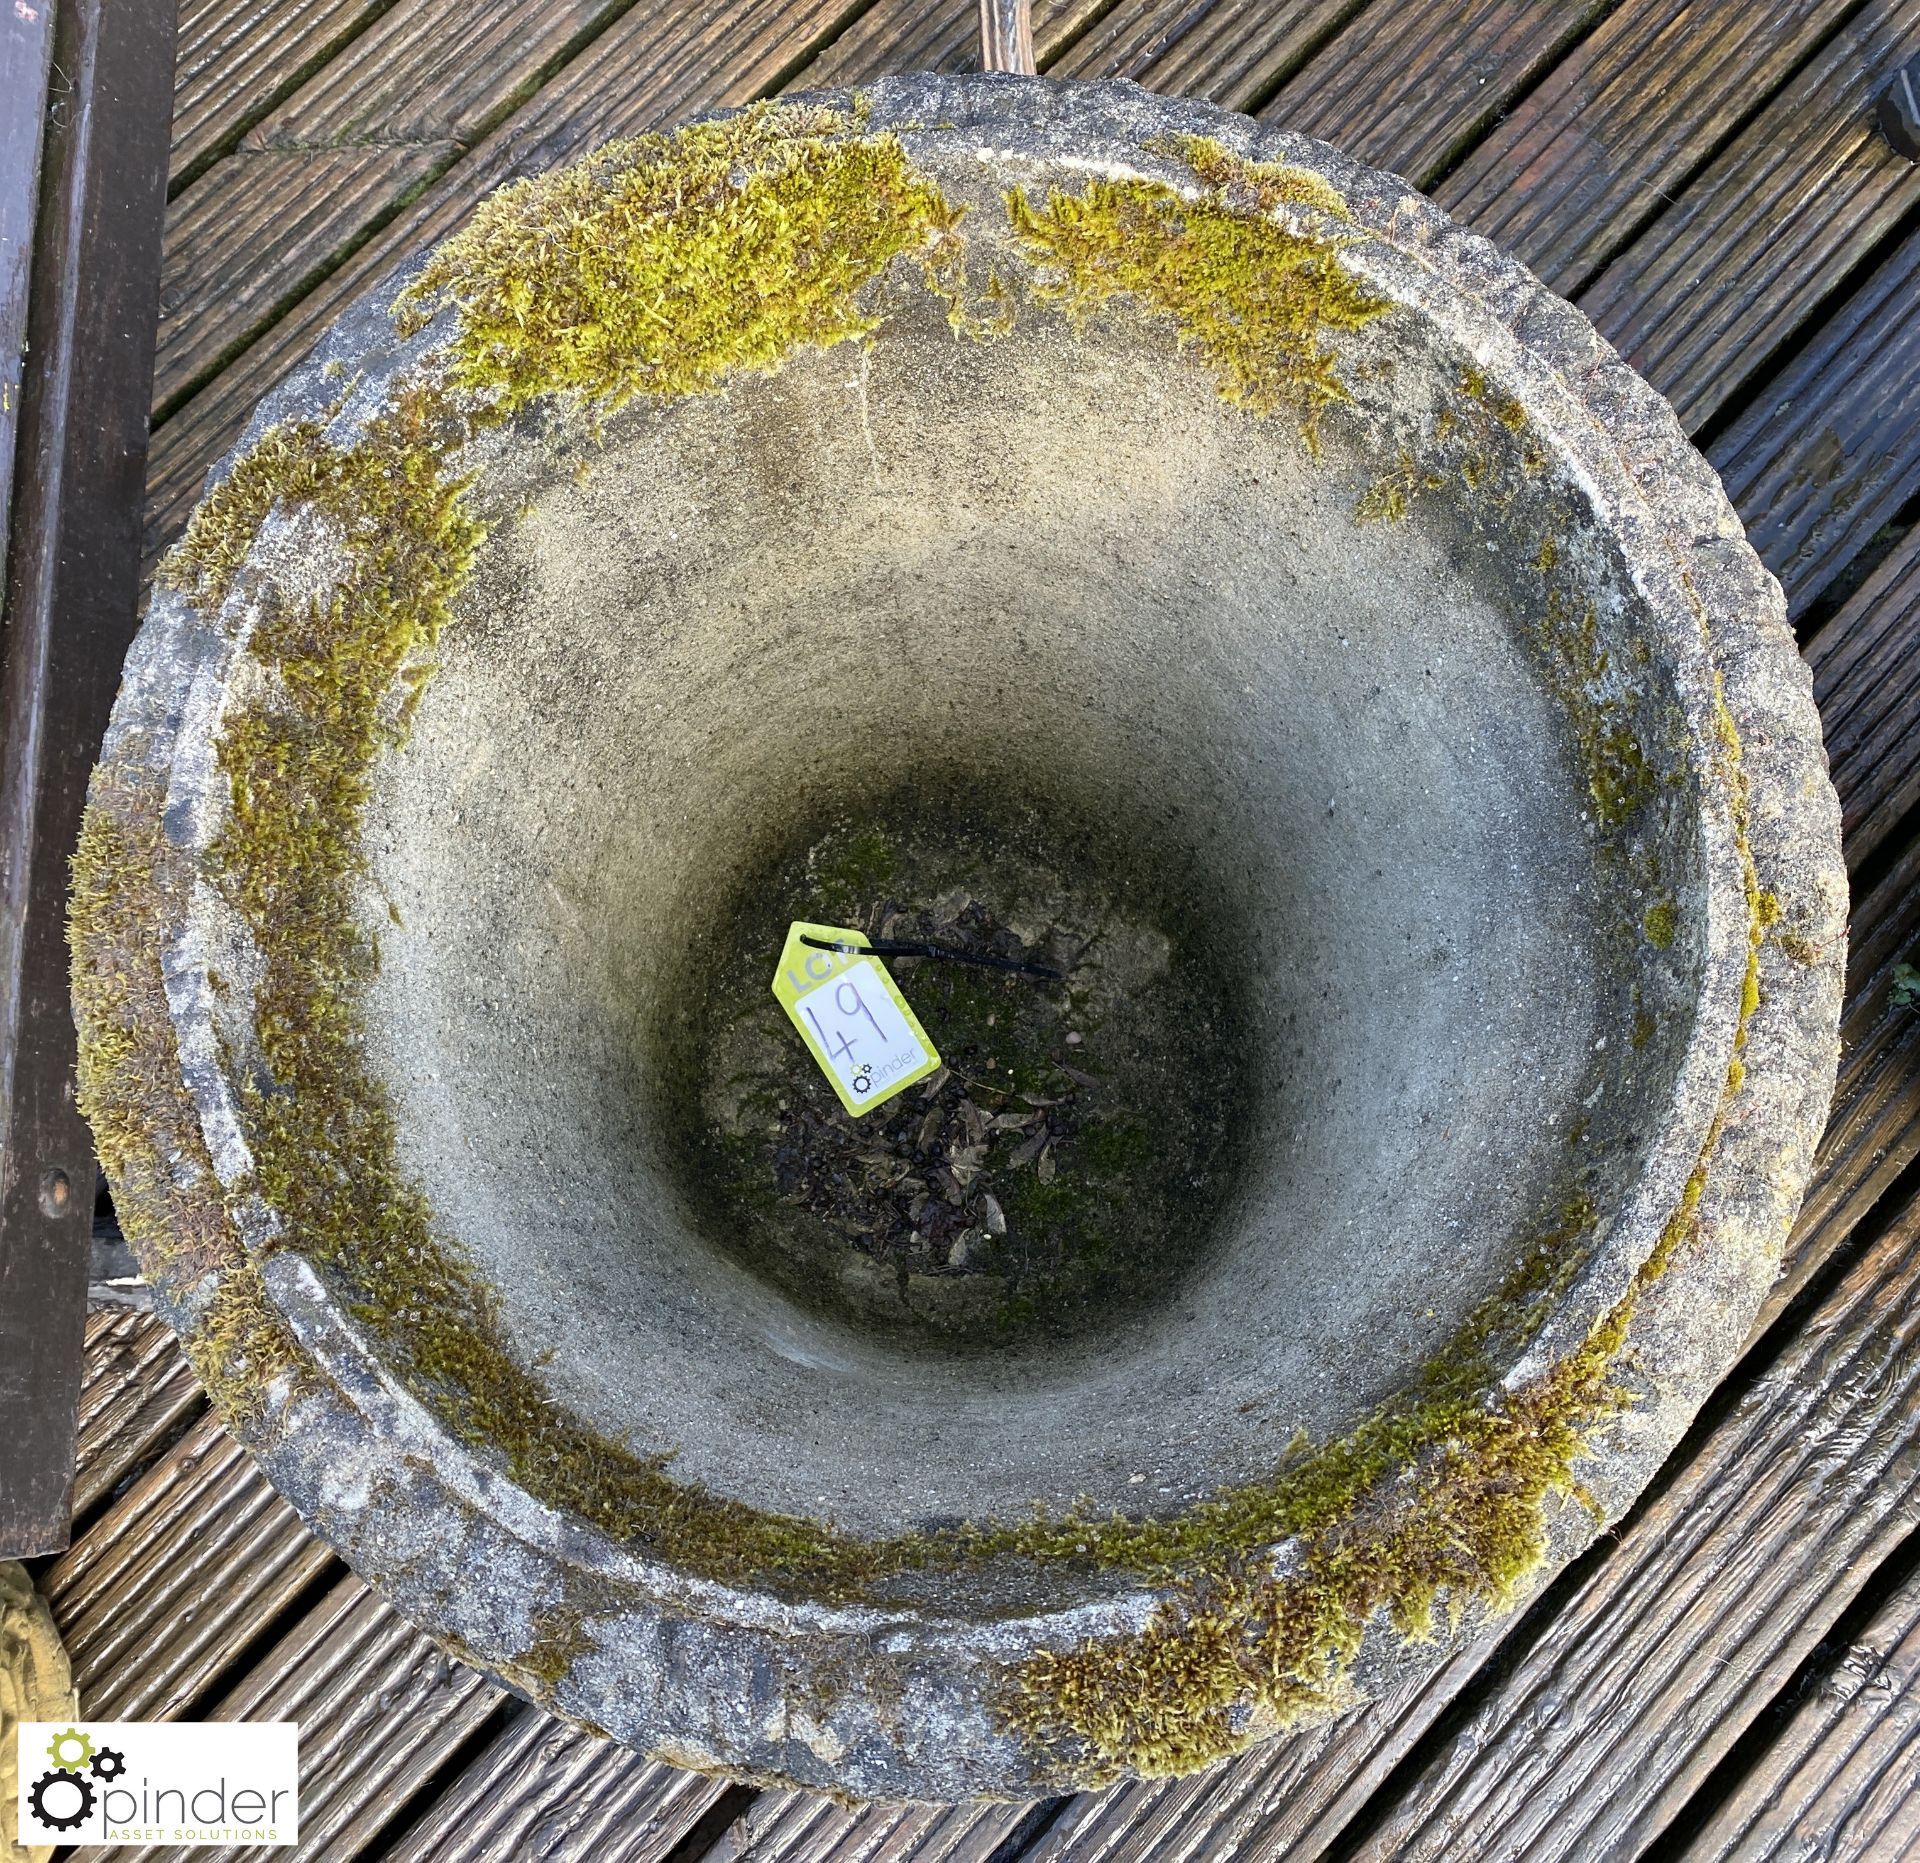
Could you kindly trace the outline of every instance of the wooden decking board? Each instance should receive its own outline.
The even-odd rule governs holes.
[[[922,4],[920,0],[880,0],[834,40],[794,81],[801,88],[831,88],[867,82],[882,76],[924,70],[956,72],[979,70],[979,0],[937,0],[937,4]],[[1034,0],[1032,19],[1037,65],[1047,71],[1062,45],[1100,15],[1109,0]]]
[[[83,1379],[79,1411],[73,1510],[75,1520],[83,1520],[168,1432],[203,1404],[201,1390],[170,1328],[148,1314],[115,1309],[88,1316]]]
[[[246,337],[266,327],[399,204],[445,170],[574,47],[594,37],[633,0],[558,0],[534,10],[477,6],[474,0],[401,0],[176,198],[169,215],[153,405],[163,411]]]
[[[1311,55],[1322,40],[1359,14],[1366,0],[1189,0],[1189,4],[1166,4],[1166,0],[1122,0],[1053,68],[1055,76],[1087,79],[1128,78],[1156,91],[1203,97],[1237,110],[1257,106],[1291,66]]]
[[[159,413],[210,374],[223,356],[267,325],[316,283],[352,240],[404,193],[444,169],[458,154],[453,143],[373,145],[256,155],[232,155],[217,163],[169,207],[153,404]]]
[[[255,404],[304,356],[334,317],[414,251],[452,233],[488,192],[516,174],[539,172],[614,135],[629,134],[700,110],[748,101],[786,78],[807,46],[829,42],[837,25],[857,10],[858,0],[729,0],[694,18],[641,5],[627,11],[563,74],[507,119],[306,295],[155,432],[150,453],[147,523],[149,564],[175,535],[199,496],[207,471],[240,434]]]
[[[1287,82],[1259,114],[1279,126],[1327,139],[1362,160],[1426,187],[1573,46],[1614,0],[1570,0],[1545,8],[1533,0],[1442,0],[1428,5],[1372,5],[1338,33]]]
[[[505,1858],[552,1863],[661,1863],[726,1789],[722,1783],[648,1759],[525,1706],[417,1816],[404,1836],[382,1848],[383,1863],[492,1863]]]
[[[213,1417],[197,1422],[40,1581],[70,1654],[84,1709],[91,1718],[175,1718],[200,1697],[279,1610],[292,1601],[334,1561]]]
[[[1709,451],[1761,555],[1786,587],[1795,611],[1803,609],[1843,571],[1852,556],[1920,490],[1920,224],[1916,225]]]
[[[287,1634],[206,1718],[237,1721],[295,1720],[300,1724],[301,1858],[342,1860],[358,1856],[440,1765],[499,1711],[504,1691],[440,1652],[349,1574]],[[245,1863],[258,1852],[214,1846],[199,1848],[84,1847],[72,1854],[91,1863]]]
[[[183,0],[178,15],[171,173],[177,182],[298,84],[300,76],[346,44],[394,0]]]
[[[1581,306],[1623,354],[1671,399],[1685,426],[1696,429],[1726,406],[1812,314],[1826,295],[1920,202],[1920,167],[1897,155],[1874,126],[1871,105],[1888,72],[1920,52],[1920,0],[1872,0],[1625,251],[1581,295]]]
[[[1906,954],[1920,928],[1920,842],[1910,841],[1888,861],[1885,848],[1895,821],[1880,824],[1870,849],[1858,848],[1850,825],[1844,848],[1857,877],[1848,951],[1848,989],[1841,1030],[1842,1060],[1833,1106],[1805,1200],[1786,1248],[1782,1276],[1762,1306],[1758,1328],[1769,1326],[1881,1193],[1920,1153],[1920,1016],[1891,1008],[1889,994],[1893,965]],[[1910,781],[1909,766],[1920,753],[1910,723],[1906,683],[1920,666],[1920,606],[1907,593],[1906,554],[1898,552],[1815,639],[1814,678],[1828,744],[1844,747],[1849,767],[1867,772],[1857,779],[1841,768],[1842,796],[1871,796],[1873,781]],[[1868,865],[1886,869],[1865,885]]]
[[[1330,1726],[1290,1735],[1201,1775],[1178,1781],[1136,1782],[1076,1798],[1021,1863],[1206,1863],[1249,1855],[1269,1863],[1319,1856],[1498,1645],[1503,1627],[1483,1636],[1431,1677],[1364,1706]]]
[[[1920,1388],[1920,1201],[1914,1201],[1873,1244],[1641,1515],[1537,1643],[1488,1694],[1464,1730],[1367,1842],[1363,1855],[1405,1863],[1446,1855],[1534,1858],[1639,1855],[1845,1608],[1872,1570],[1910,1531],[1920,1505],[1920,1435],[1912,1426]]]
[[[1857,870],[1920,801],[1920,524],[1916,526],[1810,644],[1807,651],[1827,728],[1826,739],[1834,783],[1841,799],[1849,864]]]
[[[1915,1749],[1920,1740],[1920,1576],[1915,1576],[1881,1607],[1816,1688],[1802,1700],[1761,1758],[1682,1852],[1684,1863],[1791,1863],[1817,1856],[1825,1863],[1880,1863],[1920,1851],[1920,1792],[1915,1791]]]
[[[1626,0],[1582,41],[1437,190],[1441,204],[1517,256],[1557,291],[1574,293],[1683,190],[1689,178],[1846,17],[1859,0],[1776,0],[1730,8],[1713,0]]]
[[[1017,1832],[1028,1812],[1026,1806],[977,1803],[948,1807],[873,1805],[847,1808],[812,1794],[788,1791],[763,1792],[726,1829],[702,1863],[852,1863],[987,1863],[1001,1843]]]
[[[487,7],[470,0],[403,0],[241,140],[242,150],[302,149],[368,142],[471,143],[503,106],[519,103],[556,64],[596,35],[635,0],[549,0],[537,9]]]
[[[1785,1254],[1782,1275],[1763,1304],[1758,1324],[1763,1330],[1783,1311],[1877,1199],[1920,1153],[1920,1015],[1891,1003],[1892,968],[1911,948],[1920,925],[1920,839],[1909,843],[1871,890],[1855,900],[1848,957],[1850,987],[1841,1025],[1842,1058],[1834,1105],[1817,1157],[1813,1179]]]

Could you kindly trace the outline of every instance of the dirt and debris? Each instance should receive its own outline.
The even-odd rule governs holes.
[[[1097,1104],[1097,1077],[1048,1058],[1052,1048],[1068,1046],[1072,942],[1058,934],[1031,946],[977,899],[967,898],[952,917],[882,898],[854,928],[877,940],[935,944],[957,952],[1045,966],[1060,973],[1059,984],[1031,974],[981,972],[947,959],[891,959],[895,979],[930,1008],[929,1032],[944,1062],[938,1072],[875,1111],[854,1119],[829,1095],[788,1093],[778,1100],[762,1142],[777,1193],[899,1273],[1008,1274],[1056,1266],[1032,1260],[1030,1225],[1012,1234],[1005,1208],[1020,1201],[1016,1174],[1028,1170],[1040,1185],[1057,1181],[1060,1160]],[[947,977],[950,964],[967,974]]]
[[[737,1254],[808,1305],[978,1344],[1028,1331],[1061,1334],[1165,1285],[1192,1262],[1227,1177],[1224,1136],[1233,1075],[1215,973],[1191,959],[1125,889],[1064,878],[1043,839],[1010,833],[884,831],[870,823],[821,836],[762,893],[774,906],[744,932],[741,954],[716,975],[693,1036],[702,1065],[704,1128],[697,1136],[699,1191]],[[787,923],[796,917],[852,928],[872,940],[925,944],[1057,971],[1057,978],[922,956],[884,960],[943,1061],[938,1072],[859,1118],[846,1113],[767,988]],[[1195,1049],[1210,1049],[1214,1065],[1195,1067]]]

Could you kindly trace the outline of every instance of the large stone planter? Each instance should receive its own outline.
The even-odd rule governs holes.
[[[1669,411],[1564,303],[1405,187],[1320,145],[1128,87],[922,77],[679,133],[495,200],[471,232],[344,320],[260,411],[170,561],[127,670],[76,871],[76,985],[86,1102],[139,1256],[234,1428],[305,1517],[431,1635],[560,1712],[680,1763],[871,1797],[1015,1796],[1200,1765],[1426,1667],[1629,1504],[1741,1345],[1803,1189],[1833,1081],[1845,889],[1816,716],[1776,589]],[[713,1065],[695,1008],[751,912],[814,916],[766,893],[797,847],[869,819],[1008,842],[1065,900],[1108,886],[1141,969],[1082,959],[1112,1003],[1168,974],[1206,990],[1152,1089],[1172,1131],[1210,1092],[1206,1181],[1142,1194],[1068,1311],[1036,1298],[935,1338],[871,1276],[763,1267],[695,1144]]]

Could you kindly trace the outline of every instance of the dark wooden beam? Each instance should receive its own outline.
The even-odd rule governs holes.
[[[66,1545],[96,1174],[90,1137],[75,1105],[75,1040],[69,1005],[64,922],[68,872],[85,790],[136,619],[139,545],[173,68],[174,0],[57,0],[46,87],[9,93],[3,147],[11,158],[21,118],[45,116],[45,148],[34,243],[0,663],[0,1558],[52,1551]]]
[[[46,0],[23,0],[0,12],[0,98],[9,99],[9,108],[0,114],[0,588],[4,588],[8,554],[8,532],[27,332],[32,257],[45,112],[19,102],[46,98],[54,27]]]

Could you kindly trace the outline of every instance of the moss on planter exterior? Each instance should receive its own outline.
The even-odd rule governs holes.
[[[196,1301],[194,1322],[184,1341],[196,1373],[221,1412],[241,1425],[259,1417],[271,1383],[299,1373],[302,1356],[284,1320],[269,1301],[256,1266],[233,1235],[227,1197],[216,1178],[174,1047],[157,942],[159,927],[187,885],[182,862],[164,841],[160,797],[144,784],[95,780],[73,863],[69,908],[75,1009],[79,1040],[78,1101],[114,1189],[116,1213],[149,1278],[171,1282]]]

